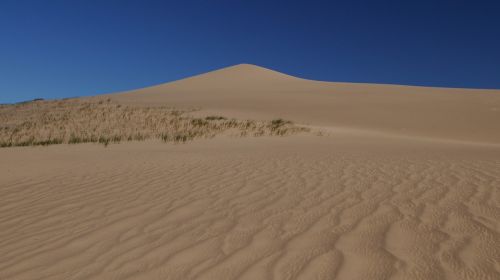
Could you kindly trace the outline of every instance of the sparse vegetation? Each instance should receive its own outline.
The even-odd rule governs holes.
[[[225,120],[228,119],[222,116],[208,116],[204,119],[209,120]]]
[[[57,144],[99,143],[107,146],[112,143],[119,143],[123,141],[141,141],[149,139],[160,139],[165,142],[183,143],[199,138],[210,138],[222,133],[227,133],[240,136],[254,136],[273,135],[282,136],[309,130],[304,127],[295,126],[292,122],[281,119],[277,119],[267,122],[261,121],[228,119],[222,116],[208,116],[203,118],[190,116],[190,110],[181,110],[165,107],[152,107],[128,106],[113,103],[110,99],[95,101],[84,101],[77,99],[65,99],[67,100],[43,101],[43,100],[0,106],[0,147],[52,145]]]
[[[293,125],[291,121],[287,121],[282,119],[273,119],[268,126],[269,129],[272,135],[278,135],[282,136],[286,134],[287,134],[288,128],[291,125]]]

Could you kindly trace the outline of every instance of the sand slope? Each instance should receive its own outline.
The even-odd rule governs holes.
[[[364,84],[336,83],[312,81],[293,77],[253,65],[242,64],[186,79],[153,87],[110,96],[114,99],[124,102],[154,104],[168,104],[180,107],[198,106],[205,110],[242,118],[268,118],[281,117],[298,122],[317,125],[380,130],[385,132],[419,136],[500,143],[500,90],[475,90]]]
[[[0,148],[0,279],[357,279],[500,279],[500,132],[498,128],[500,97],[499,91],[443,89],[360,84],[325,83],[303,80],[253,66],[241,65],[172,83],[133,92],[95,97],[112,99],[123,103],[186,107],[200,106],[205,113],[260,119],[283,117],[322,128],[323,137],[312,133],[283,137],[233,138],[225,136],[183,144],[162,143],[158,141],[131,142],[107,146],[93,144]]]

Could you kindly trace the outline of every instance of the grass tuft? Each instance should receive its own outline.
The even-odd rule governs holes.
[[[222,116],[209,116],[205,117],[205,119],[210,121],[211,120],[227,120],[227,118]]]

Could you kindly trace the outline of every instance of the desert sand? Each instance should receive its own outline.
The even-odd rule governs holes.
[[[90,143],[74,145],[63,144],[44,147],[9,147],[0,149],[0,279],[500,279],[500,90],[453,89],[384,85],[336,83],[304,80],[252,65],[239,65],[190,78],[149,88],[85,99],[109,99],[122,105],[200,108],[192,114],[204,116],[213,114],[241,119],[265,120],[283,118],[311,128],[311,132],[285,136],[239,137],[219,135],[212,139],[198,139],[185,144],[166,143],[153,139],[104,146]]]

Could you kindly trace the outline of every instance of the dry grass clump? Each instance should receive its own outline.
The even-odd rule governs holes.
[[[0,147],[49,145],[65,143],[72,144],[92,142],[107,145],[124,141],[140,141],[150,139],[160,139],[167,142],[183,143],[198,138],[209,138],[219,134],[227,132],[242,136],[285,135],[306,131],[307,128],[297,126],[288,121],[278,119],[266,122],[230,119],[220,116],[208,116],[204,118],[198,118],[187,115],[191,110],[178,110],[166,107],[154,107],[126,106],[114,103],[110,100],[92,101],[84,101],[76,99],[48,101],[41,100],[11,105],[0,106]]]

